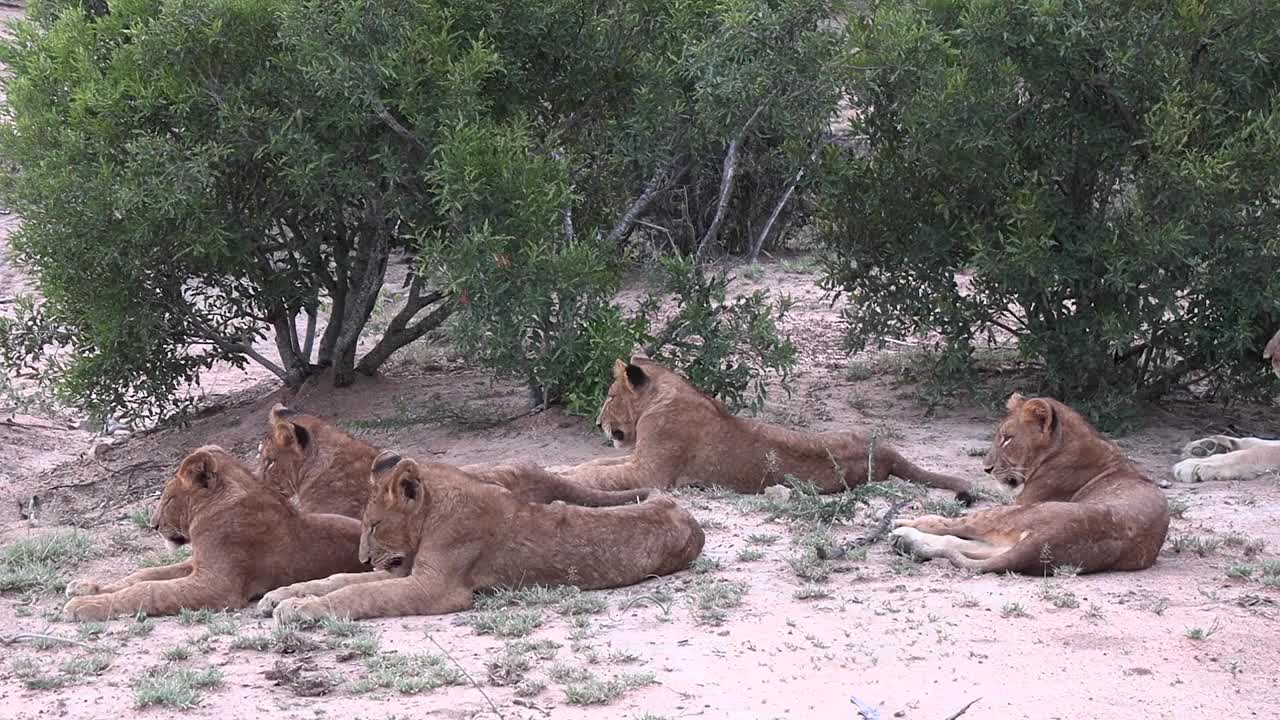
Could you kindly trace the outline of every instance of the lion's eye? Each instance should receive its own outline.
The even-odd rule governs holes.
[[[1013,439],[1012,436],[1006,435],[1002,439],[1000,443],[1002,447],[1005,446]]]
[[[266,468],[267,470],[271,470],[273,468],[275,464],[275,460],[268,460],[266,464]]]

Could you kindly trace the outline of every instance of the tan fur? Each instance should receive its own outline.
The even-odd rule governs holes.
[[[359,555],[378,569],[373,573],[347,574],[275,590],[264,597],[258,609],[282,622],[327,616],[356,618],[449,613],[471,608],[473,592],[489,588],[534,585],[572,585],[585,589],[621,587],[685,568],[700,554],[705,537],[695,519],[668,497],[658,496],[636,505],[610,508],[588,508],[571,505],[526,503],[501,486],[477,483],[457,467],[402,459],[385,452],[374,465],[372,494],[365,515]]]
[[[271,411],[271,429],[260,447],[260,473],[266,482],[287,497],[294,498],[301,509],[313,512],[330,512],[360,519],[369,496],[369,471],[380,450],[348,434],[320,418],[299,413],[278,403]],[[557,476],[529,463],[470,464],[460,469],[476,481],[505,487],[525,502],[548,503],[556,501],[594,507],[622,505],[645,500],[649,490],[609,492],[583,486]]]
[[[1008,401],[1009,415],[999,426],[985,461],[986,471],[1011,486],[1023,485],[1012,505],[979,511],[957,519],[933,515],[900,521],[894,533],[899,545],[922,557],[946,557],[955,565],[983,572],[1049,573],[1057,566],[1073,566],[1086,573],[1110,570],[1139,570],[1153,566],[1166,537],[1169,521],[1167,502],[1162,492],[1136,469],[1116,445],[1104,439],[1085,419],[1062,403],[1048,398],[1025,399],[1016,393]]]
[[[1195,440],[1184,446],[1181,455],[1182,459],[1173,468],[1174,479],[1183,482],[1230,480],[1250,480],[1265,476],[1280,476],[1280,440],[1268,440],[1252,437],[1238,438],[1216,435]],[[1280,332],[1277,332],[1265,346],[1262,358],[1270,363],[1274,373],[1280,377]]]
[[[75,596],[62,611],[68,620],[101,620],[143,612],[149,615],[173,614],[180,610],[240,608],[276,587],[342,572],[357,572],[365,568],[359,560],[360,522],[338,515],[301,513],[276,493],[265,487],[238,460],[216,446],[207,446],[190,453],[165,488],[153,516],[153,527],[173,544],[192,543],[193,555],[189,560],[174,565],[140,570],[116,582],[104,585],[83,580],[68,584],[67,594]]]
[[[630,456],[597,460],[559,471],[566,477],[596,487],[611,489],[645,487],[670,488],[696,484],[722,486],[744,493],[758,493],[790,476],[813,482],[821,493],[838,492],[871,480],[883,481],[890,475],[958,492],[968,502],[972,485],[966,480],[920,469],[883,441],[873,442],[867,434],[856,432],[802,433],[732,415],[723,404],[701,392],[674,371],[643,357],[632,357],[630,364],[618,359],[614,369],[615,378],[597,421],[618,448],[632,449]]]

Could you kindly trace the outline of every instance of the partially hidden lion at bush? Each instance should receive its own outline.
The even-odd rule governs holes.
[[[152,526],[174,545],[192,544],[192,557],[182,563],[140,570],[108,585],[85,580],[70,583],[65,592],[73,597],[62,610],[68,620],[101,620],[143,612],[149,615],[173,614],[183,609],[222,609],[243,607],[272,589],[296,582],[367,569],[359,559],[360,522],[340,515],[301,512],[275,492],[261,484],[243,464],[217,446],[204,446],[189,454],[166,485],[152,517]]]
[[[984,462],[986,471],[1011,487],[1023,486],[1011,505],[977,511],[956,519],[930,515],[900,521],[893,533],[898,546],[921,558],[947,558],[955,565],[981,572],[1052,573],[1055,567],[1072,566],[1080,572],[1145,569],[1154,564],[1168,532],[1169,518],[1166,498],[1151,480],[1142,475],[1117,446],[1103,438],[1083,417],[1062,403],[1048,398],[1026,399],[1016,392],[1007,402],[1008,416],[999,426]]]
[[[838,492],[871,480],[882,481],[891,475],[914,482],[955,491],[964,503],[972,504],[970,481],[917,467],[888,445],[860,432],[802,433],[733,415],[722,403],[698,390],[679,374],[652,360],[635,355],[629,363],[619,359],[614,365],[614,379],[596,422],[617,448],[632,450],[631,455],[590,461],[576,466],[550,469],[572,480],[603,489],[654,487],[664,489],[689,485],[718,485],[743,493],[758,493],[789,478],[811,481],[821,493]]]
[[[270,411],[270,428],[259,448],[259,474],[267,484],[295,502],[301,509],[311,512],[327,512],[360,519],[370,494],[369,469],[381,450],[352,436],[325,420],[292,410],[282,404],[276,404]],[[645,499],[649,493],[645,490],[611,492],[579,485],[529,463],[469,464],[459,469],[477,482],[500,485],[527,502],[544,503],[559,501],[571,504],[600,507],[633,503]]]
[[[372,491],[364,516],[359,557],[375,566],[376,572],[345,574],[279,588],[265,595],[258,607],[281,622],[326,616],[358,618],[452,613],[472,607],[475,590],[532,585],[572,585],[585,589],[621,587],[684,569],[701,553],[705,535],[696,520],[668,496],[655,496],[639,504],[605,508],[523,502],[501,486],[474,482],[468,475],[449,465],[417,462],[386,451],[377,458],[370,476]]]
[[[1175,479],[1182,482],[1192,482],[1226,480],[1250,480],[1264,476],[1280,476],[1280,440],[1269,440],[1252,437],[1232,437],[1221,435],[1215,435],[1192,441],[1184,446],[1181,453],[1182,459],[1174,465],[1173,472]],[[1274,373],[1280,377],[1280,332],[1276,332],[1263,350],[1263,359],[1269,361]]]

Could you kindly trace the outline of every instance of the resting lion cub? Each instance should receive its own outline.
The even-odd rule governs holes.
[[[270,412],[271,429],[259,447],[259,471],[263,480],[308,512],[327,512],[360,519],[369,496],[369,469],[379,450],[319,418],[294,411],[278,403]],[[506,463],[487,465],[470,465],[460,468],[478,482],[500,485],[527,502],[542,503],[560,501],[570,504],[599,507],[629,504],[644,500],[649,494],[647,490],[610,492],[581,486],[528,463]]]
[[[365,513],[359,555],[378,569],[374,572],[341,575],[280,588],[267,594],[257,607],[280,622],[329,616],[357,618],[451,613],[472,607],[474,591],[490,588],[566,584],[588,589],[621,587],[686,568],[701,552],[705,535],[695,519],[668,497],[658,496],[639,504],[610,508],[590,508],[558,504],[545,505],[524,503],[498,485],[478,484],[450,465],[416,462],[385,451],[375,462],[371,476],[372,492]]]
[[[1250,480],[1269,475],[1273,476],[1280,475],[1280,440],[1269,440],[1252,437],[1237,438],[1220,435],[1216,435],[1189,442],[1182,450],[1182,459],[1172,468],[1175,479],[1182,482],[1233,480]],[[1280,332],[1277,332],[1265,346],[1262,357],[1270,363],[1274,373],[1280,377]]]
[[[881,482],[891,475],[910,481],[955,491],[961,500],[971,505],[971,482],[918,468],[885,443],[876,443],[869,467],[872,443],[867,435],[856,432],[802,433],[732,415],[722,403],[698,390],[676,372],[638,355],[628,363],[619,359],[614,366],[614,379],[596,422],[617,448],[632,449],[631,455],[601,459],[554,471],[583,484],[606,489],[653,487],[663,489],[698,484],[723,486],[742,493],[760,493],[766,487],[782,483],[787,476],[813,482],[823,494],[841,491],[873,479]]]
[[[240,608],[273,588],[343,572],[358,572],[364,567],[358,559],[360,522],[336,515],[302,513],[258,481],[238,460],[216,446],[205,446],[189,454],[166,485],[152,518],[152,526],[173,544],[193,544],[193,556],[182,563],[140,570],[106,586],[83,580],[69,583],[66,594],[76,596],[65,605],[63,615],[70,620],[101,620],[143,612],[149,615],[173,614],[183,609],[213,609]]]
[[[899,521],[893,533],[900,546],[923,558],[945,557],[957,566],[984,572],[1048,573],[1058,566],[1074,566],[1084,573],[1111,570],[1141,570],[1154,564],[1165,539],[1170,519],[1165,495],[1126,459],[1119,448],[1102,437],[1083,417],[1058,401],[1046,398],[1026,399],[1016,393],[1007,401],[1008,416],[999,426],[984,463],[987,472],[1011,486],[1023,485],[1012,505],[983,510],[956,519],[932,515]]]

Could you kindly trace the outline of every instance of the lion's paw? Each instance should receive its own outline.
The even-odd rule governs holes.
[[[553,466],[545,467],[546,472],[557,475],[564,475],[569,473],[576,466],[570,465],[557,465]]]
[[[277,624],[288,624],[300,621],[317,619],[331,615],[326,606],[313,598],[290,597],[282,601],[276,606],[272,615]]]
[[[74,597],[100,594],[100,586],[97,582],[89,580],[74,580],[67,584],[65,591],[66,597]]]
[[[1238,449],[1238,442],[1233,438],[1220,435],[1216,435],[1195,440],[1187,444],[1182,448],[1181,457],[1185,459],[1192,458],[1202,458],[1214,455],[1228,453]]]
[[[80,596],[70,600],[63,606],[62,615],[64,620],[72,622],[95,621],[103,621],[111,618],[111,608],[109,603],[103,602],[101,598],[90,596]]]
[[[906,526],[901,526],[892,531],[894,549],[899,553],[918,561],[928,560],[931,556],[926,551],[925,534],[912,527]]]
[[[1205,479],[1203,476],[1203,470],[1204,464],[1201,460],[1194,458],[1190,458],[1176,463],[1173,468],[1173,474],[1176,481],[1187,483],[1199,482]]]
[[[262,617],[272,617],[276,608],[287,599],[299,597],[297,593],[292,592],[288,585],[271,591],[265,594],[260,600],[256,608],[257,613]]]

